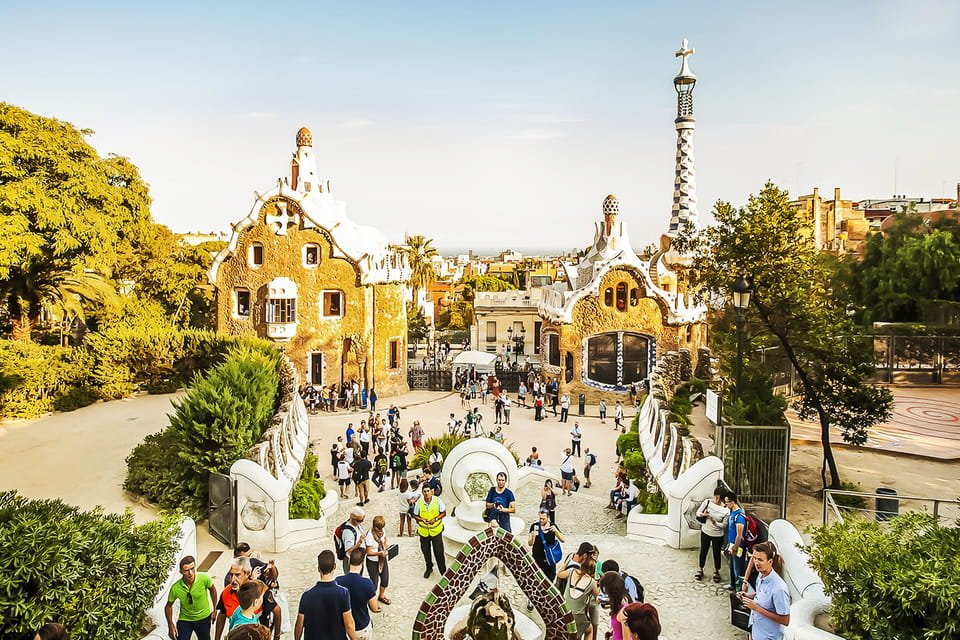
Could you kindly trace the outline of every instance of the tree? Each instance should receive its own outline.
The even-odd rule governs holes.
[[[821,475],[825,486],[840,488],[840,479],[830,442],[830,429],[839,429],[845,442],[863,445],[872,426],[889,418],[892,396],[888,390],[863,382],[872,369],[872,345],[853,338],[854,326],[846,311],[848,301],[830,285],[833,275],[817,252],[809,225],[800,211],[790,206],[787,193],[768,182],[758,195],[751,195],[746,206],[739,209],[720,201],[714,207],[715,225],[688,243],[697,246],[698,281],[705,293],[713,298],[728,295],[730,284],[742,274],[753,284],[750,304],[761,327],[780,345],[800,380],[799,395],[795,404],[801,418],[819,420],[824,461]],[[830,474],[829,484],[826,478],[827,468]]]
[[[408,341],[412,342],[416,345],[429,335],[429,327],[424,312],[413,302],[407,302],[408,333]]]
[[[409,236],[403,250],[411,269],[411,284],[413,292],[413,301],[417,303],[420,288],[426,288],[436,280],[437,275],[433,260],[438,254],[436,248],[432,246],[432,240],[422,235]]]
[[[496,276],[486,275],[464,277],[459,283],[464,285],[463,299],[472,302],[474,298],[474,293],[478,291],[493,292],[499,292],[511,290],[516,290],[518,287],[513,283],[502,279]]]
[[[94,284],[94,273],[101,279],[110,277],[116,262],[114,249],[132,226],[148,219],[149,195],[136,167],[126,159],[115,155],[102,158],[84,139],[92,131],[75,129],[71,124],[33,114],[10,104],[0,102],[0,302],[5,306],[11,322],[13,338],[30,341],[32,329],[39,320],[42,306],[49,301],[81,304],[102,298],[102,288]]]

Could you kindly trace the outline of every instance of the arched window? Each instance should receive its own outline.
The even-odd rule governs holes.
[[[559,335],[556,333],[547,333],[544,337],[546,350],[548,355],[548,364],[559,367],[561,364],[561,357],[559,345]]]
[[[592,336],[586,340],[584,371],[587,381],[600,385],[622,388],[632,383],[641,381],[647,378],[648,374],[651,341],[648,337],[638,334],[622,332],[611,332]]]
[[[627,285],[623,282],[619,282],[616,287],[616,307],[618,311],[626,311],[627,307]]]
[[[604,290],[604,305],[608,307],[613,307],[613,289],[609,287]]]

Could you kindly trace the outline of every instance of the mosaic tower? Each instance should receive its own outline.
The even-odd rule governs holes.
[[[693,144],[693,136],[695,127],[693,93],[697,78],[689,68],[688,58],[696,52],[688,46],[688,41],[683,39],[680,49],[674,54],[682,60],[680,72],[674,79],[674,85],[678,96],[677,103],[677,115],[675,122],[677,133],[677,148],[673,204],[668,236],[675,237],[680,232],[687,220],[696,225],[698,216],[696,195]]]

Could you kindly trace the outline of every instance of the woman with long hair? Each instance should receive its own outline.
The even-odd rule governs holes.
[[[385,595],[385,591],[389,584],[388,543],[385,531],[385,519],[382,515],[378,515],[373,518],[371,530],[367,534],[365,539],[366,549],[366,562],[367,574],[373,583],[374,589],[378,589],[378,600],[382,603],[387,605],[391,604],[391,600]]]
[[[617,621],[617,616],[622,608],[631,602],[627,591],[624,579],[618,571],[608,571],[603,574],[599,581],[600,591],[605,594],[610,611],[611,637],[612,640],[625,640],[622,631],[622,625]]]
[[[756,640],[783,640],[785,629],[790,619],[790,598],[787,586],[779,574],[782,570],[782,560],[773,542],[762,542],[754,547],[752,561],[759,574],[756,585],[756,592],[752,594],[740,592],[739,596],[745,607],[751,610],[750,619],[751,637]]]
[[[408,500],[409,486],[407,479],[403,478],[400,483],[399,488],[399,528],[398,537],[402,537],[403,535],[404,526],[406,523],[409,516],[409,511],[411,504]]]
[[[658,612],[653,605],[646,603],[634,603],[622,607],[616,618],[621,626],[622,640],[658,640],[661,629]]]
[[[596,561],[593,556],[587,556],[580,565],[562,569],[557,574],[558,578],[565,579],[564,601],[569,611],[573,614],[576,627],[576,637],[592,640],[595,631],[591,619],[590,607],[594,604],[596,597],[599,593],[599,588],[595,579]]]
[[[549,516],[549,520],[552,525],[556,526],[555,513],[557,505],[556,498],[556,494],[553,487],[553,481],[550,479],[546,479],[542,490],[539,508],[541,511],[546,510]]]

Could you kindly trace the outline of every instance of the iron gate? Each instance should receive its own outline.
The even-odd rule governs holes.
[[[409,368],[407,372],[407,379],[408,385],[411,390],[450,391],[453,389],[452,373],[450,370]]]
[[[723,425],[718,428],[718,456],[723,460],[725,482],[738,495],[741,505],[762,520],[768,522],[780,518],[787,518],[787,475],[789,462],[790,440],[790,426],[757,426]]]
[[[208,518],[210,534],[217,539],[232,548],[236,545],[236,512],[234,484],[230,476],[219,473],[211,473],[208,481],[209,499],[209,505]]]

